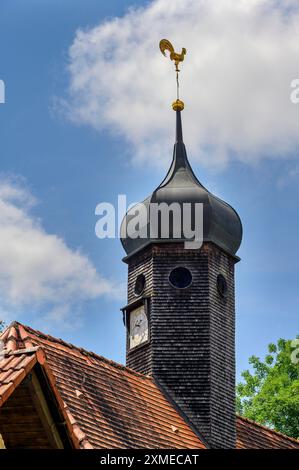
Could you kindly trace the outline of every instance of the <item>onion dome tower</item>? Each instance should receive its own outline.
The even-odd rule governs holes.
[[[231,206],[211,193],[199,182],[189,163],[183,139],[181,116],[184,106],[178,95],[178,85],[179,63],[184,60],[186,48],[179,55],[168,40],[161,40],[160,45],[161,52],[169,51],[171,60],[175,62],[177,82],[177,98],[172,106],[176,114],[176,135],[172,163],[166,177],[153,193],[140,204],[128,211],[121,225],[121,240],[126,253],[124,260],[128,265],[128,304],[123,310],[127,334],[127,365],[139,372],[152,375],[162,389],[175,403],[189,422],[211,448],[235,448],[235,314],[234,265],[239,259],[236,254],[242,240],[242,226],[239,216]]]

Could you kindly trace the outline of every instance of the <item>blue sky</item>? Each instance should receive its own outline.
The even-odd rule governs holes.
[[[39,285],[30,297],[23,281],[19,287],[20,274],[12,270],[14,286],[8,290],[4,273],[0,270],[1,309],[7,322],[14,318],[115,360],[124,362],[125,336],[120,309],[127,302],[123,293],[126,280],[126,266],[121,261],[124,253],[119,240],[98,240],[94,233],[96,205],[102,201],[116,202],[118,194],[126,194],[129,202],[142,200],[160,183],[170,165],[174,130],[174,116],[169,106],[172,94],[171,69],[161,56],[161,75],[166,76],[166,86],[160,76],[148,77],[148,70],[140,70],[135,82],[125,76],[119,86],[117,95],[107,82],[115,70],[109,62],[100,71],[99,96],[93,97],[94,77],[86,79],[84,90],[74,90],[75,80],[86,65],[81,45],[86,37],[76,44],[76,31],[80,28],[86,32],[105,22],[111,27],[114,17],[123,17],[131,5],[142,6],[143,2],[133,3],[129,1],[57,0],[4,0],[1,4],[0,29],[0,77],[6,84],[6,103],[0,106],[0,169],[2,185],[18,191],[17,195],[4,196],[5,208],[10,211],[16,205],[28,222],[24,230],[35,230],[48,248],[48,241],[52,240],[57,261],[60,253],[93,284],[81,291],[76,287],[81,279],[79,273],[63,305],[57,304],[54,322],[49,312],[53,306],[48,294],[41,294]],[[294,338],[298,332],[298,169],[298,134],[299,110],[286,99],[285,108],[276,108],[277,120],[286,111],[285,119],[277,122],[272,108],[270,117],[260,109],[261,124],[246,102],[234,111],[244,117],[246,131],[238,138],[238,126],[233,118],[230,128],[227,123],[227,101],[216,104],[210,98],[206,105],[217,125],[214,137],[212,123],[204,121],[207,112],[198,105],[194,106],[186,85],[185,91],[192,118],[188,117],[188,105],[184,113],[185,141],[194,170],[203,184],[236,208],[243,222],[244,238],[238,254],[242,261],[236,265],[237,355],[238,371],[245,369],[250,354],[264,355],[267,344],[281,337]],[[151,120],[143,123],[148,133],[134,121],[135,95]],[[292,64],[282,81],[288,98],[290,80],[297,77],[294,64],[290,59]],[[204,96],[199,74],[197,89],[192,90],[195,102],[198,94],[203,100],[218,90],[207,90]],[[55,297],[64,289],[69,275],[65,274],[61,286],[54,286],[51,292]],[[257,72],[250,92],[261,99]],[[134,63],[135,51],[126,42],[128,66]],[[90,100],[97,102],[99,109],[94,115],[88,113]],[[116,102],[116,112],[112,117],[106,110]],[[162,34],[161,27],[152,32],[154,40]],[[101,292],[94,285],[99,278],[103,284]],[[143,90],[143,79],[153,91]],[[49,252],[43,263],[55,258]],[[109,39],[112,48],[122,47]],[[286,46],[290,34],[288,30],[284,37]],[[130,106],[122,98],[127,92]],[[151,92],[155,106],[150,109]],[[187,54],[184,72],[188,75]],[[277,96],[281,93],[281,86],[277,84]],[[47,238],[48,233],[55,235],[55,239]],[[77,259],[78,248],[83,258]],[[36,266],[29,273],[38,273]],[[165,36],[172,31],[167,26]],[[135,63],[140,58],[136,50]],[[271,98],[270,90],[265,102]],[[88,60],[94,61],[97,53]],[[73,43],[73,53],[68,52]]]

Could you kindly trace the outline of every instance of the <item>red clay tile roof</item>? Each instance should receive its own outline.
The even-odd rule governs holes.
[[[299,441],[297,440],[270,429],[244,417],[238,416],[237,419],[237,447],[241,449],[246,449],[250,448],[255,449],[299,449]]]
[[[22,351],[24,352],[15,351],[16,353],[7,354],[0,362],[0,406],[6,401],[16,388],[26,376],[29,371],[31,370],[38,360],[36,352],[37,352],[38,348],[33,348]]]
[[[4,342],[8,353],[4,363],[9,364],[10,356],[14,352],[24,348],[41,347],[45,354],[46,360],[45,364],[53,375],[55,380],[55,385],[71,417],[69,420],[72,426],[76,426],[76,434],[80,435],[80,447],[101,448],[206,448],[201,440],[184,420],[175,408],[170,404],[152,379],[97,355],[76,347],[15,322],[4,333],[1,338]],[[6,370],[0,370],[0,385],[3,379],[14,385],[15,375],[15,370],[11,369],[11,378],[6,378]],[[26,370],[21,368],[23,378]],[[28,354],[28,360],[35,356]]]
[[[152,378],[138,373],[128,368],[70,344],[15,322],[0,336],[5,345],[5,358],[0,364],[0,407],[37,362],[45,369],[52,387],[65,416],[68,427],[76,447],[89,448],[205,448],[204,443],[162,393]],[[241,417],[237,417],[237,448],[299,448],[299,442]]]

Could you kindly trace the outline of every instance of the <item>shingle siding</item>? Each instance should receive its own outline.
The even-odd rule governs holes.
[[[129,304],[134,302],[143,296],[152,297],[153,291],[153,259],[150,251],[146,251],[142,257],[137,258],[129,264],[128,273],[128,302]],[[127,366],[143,374],[150,374],[152,370],[152,348],[150,343],[147,344],[130,352],[129,347],[129,336],[127,331],[126,360]],[[134,293],[135,282],[139,274],[144,273],[146,279],[145,290],[139,298]],[[151,328],[151,319],[149,319],[149,328]],[[150,332],[150,339],[151,337],[151,330]]]
[[[149,246],[145,251],[129,261],[129,303],[137,298],[132,294],[136,276],[143,271],[147,282],[145,294],[150,296],[150,344],[127,353],[127,365],[140,372],[152,374],[162,385],[212,447],[235,447],[236,436],[235,425],[235,400],[234,396],[235,378],[235,349],[234,345],[235,323],[234,300],[234,259],[210,243],[204,244],[201,250],[185,250],[182,244],[170,243]],[[185,266],[191,271],[193,279],[192,284],[189,288],[181,290],[173,288],[168,281],[170,271],[177,266]],[[217,290],[216,280],[219,273],[224,275],[228,284],[228,298],[221,298]]]

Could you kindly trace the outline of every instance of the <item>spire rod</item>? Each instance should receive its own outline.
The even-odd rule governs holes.
[[[184,109],[184,102],[179,99],[179,75],[180,69],[178,68],[179,64],[179,63],[183,61],[187,51],[183,47],[180,54],[175,52],[174,48],[170,41],[166,39],[162,39],[159,44],[160,50],[165,57],[166,55],[165,51],[168,50],[170,54],[170,60],[174,61],[175,65],[176,78],[177,90],[177,98],[175,102],[173,102],[172,106],[175,111],[180,111]]]
[[[181,114],[180,110],[177,110],[176,113],[176,142],[183,142],[182,124],[181,119]]]

